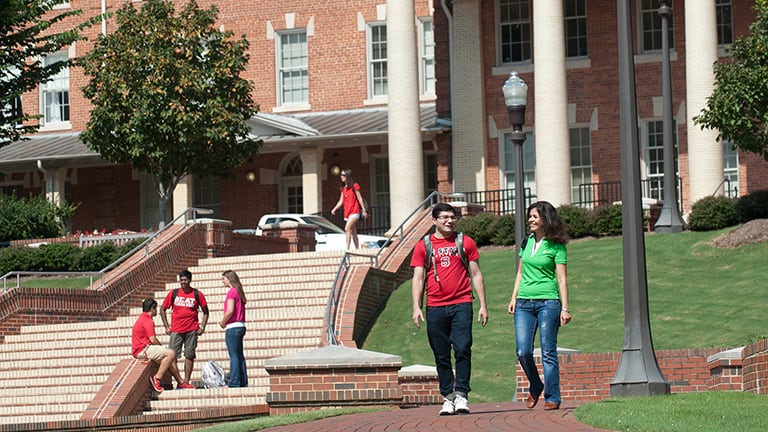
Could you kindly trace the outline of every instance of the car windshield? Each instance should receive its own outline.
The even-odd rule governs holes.
[[[339,233],[344,234],[343,230],[328,220],[322,217],[318,216],[302,216],[306,223],[317,225],[319,227],[317,231],[320,234]]]

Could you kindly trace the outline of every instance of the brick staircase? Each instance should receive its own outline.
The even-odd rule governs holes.
[[[154,414],[238,406],[264,405],[268,386],[268,377],[263,367],[265,359],[318,347],[324,343],[326,304],[342,252],[304,252],[203,259],[191,269],[193,276],[193,286],[205,293],[211,313],[206,333],[199,340],[196,363],[192,381],[201,388],[201,368],[207,360],[214,360],[227,369],[229,365],[223,330],[216,325],[223,312],[223,302],[226,291],[221,282],[221,272],[229,269],[237,271],[245,288],[248,301],[247,314],[248,330],[244,342],[249,374],[249,387],[240,389],[204,389],[164,392],[148,402],[146,409]],[[19,335],[8,335],[0,346],[0,425],[75,420],[80,418],[101,387],[120,361],[130,357],[130,330],[141,309],[137,305],[128,316],[109,321],[23,326]],[[166,284],[166,290],[154,294],[160,302],[169,290],[177,286],[176,282]],[[353,263],[368,263],[367,257],[352,257]],[[160,341],[167,344],[167,336],[160,334]],[[156,318],[157,329],[161,329],[160,319]],[[178,361],[182,371],[184,362]]]

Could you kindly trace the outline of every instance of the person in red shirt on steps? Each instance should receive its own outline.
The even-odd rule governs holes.
[[[196,356],[197,338],[204,333],[209,317],[209,311],[205,297],[203,293],[189,286],[193,275],[187,270],[182,270],[179,275],[180,288],[174,289],[169,292],[161,305],[160,314],[166,333],[170,335],[169,347],[176,352],[176,359],[180,358],[183,345],[185,361],[185,381],[190,382]],[[166,309],[172,309],[170,327],[167,320]],[[202,310],[203,314],[202,323],[198,323],[198,310]]]
[[[167,371],[170,371],[172,375],[176,380],[178,384],[177,388],[184,389],[193,388],[195,387],[182,380],[176,364],[176,353],[171,349],[162,347],[156,336],[155,330],[155,326],[153,318],[157,315],[157,302],[151,298],[143,300],[142,307],[142,313],[137,320],[132,329],[132,354],[134,358],[142,360],[150,360],[158,363],[158,369],[155,375],[150,376],[150,384],[155,391],[160,392],[164,390],[160,381]]]

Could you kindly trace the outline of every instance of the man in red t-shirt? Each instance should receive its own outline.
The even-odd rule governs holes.
[[[184,389],[195,388],[182,379],[178,370],[176,363],[175,352],[171,349],[162,347],[156,336],[153,317],[157,315],[157,302],[151,298],[143,300],[142,307],[142,313],[137,320],[132,329],[132,354],[134,358],[151,360],[158,363],[158,369],[155,375],[150,376],[150,383],[155,391],[160,392],[164,390],[160,381],[167,371],[170,371],[172,375],[177,381],[177,388]]]
[[[175,351],[177,360],[180,357],[183,345],[185,361],[185,377],[187,382],[190,382],[196,354],[197,338],[204,333],[209,316],[209,311],[205,297],[202,293],[190,286],[192,275],[188,270],[182,270],[179,275],[180,289],[171,290],[167,295],[162,304],[160,314],[166,333],[170,335],[169,347]],[[167,320],[166,309],[172,309],[170,327]],[[203,314],[202,324],[198,322],[198,309],[202,310]]]
[[[412,283],[413,321],[418,329],[424,318],[421,309],[426,283],[426,318],[428,339],[434,355],[438,375],[440,392],[445,399],[439,415],[469,414],[467,402],[470,384],[473,308],[472,286],[480,302],[478,314],[483,327],[487,324],[488,316],[483,278],[478,262],[479,256],[476,244],[470,237],[463,235],[463,246],[469,269],[465,266],[456,244],[456,210],[447,203],[437,203],[431,211],[436,231],[430,238],[433,250],[431,262],[427,263],[425,245],[423,241],[416,244],[412,255],[413,279]],[[452,366],[451,347],[455,356],[455,379]]]

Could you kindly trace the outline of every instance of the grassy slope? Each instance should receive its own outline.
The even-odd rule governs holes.
[[[738,346],[768,335],[768,321],[764,317],[764,306],[768,301],[768,292],[764,288],[768,241],[731,250],[713,248],[708,242],[724,231],[714,232],[646,235],[646,247],[649,307],[654,348],[661,349]],[[574,321],[560,331],[559,346],[590,352],[621,351],[623,343],[623,267],[621,238],[576,241],[569,245],[568,277]],[[487,328],[475,327],[473,352],[472,399],[476,402],[510,400],[513,394],[515,366],[513,318],[506,313],[515,272],[514,251],[508,250],[481,252],[481,264],[487,287],[490,320]],[[427,341],[425,327],[417,330],[411,322],[410,283],[406,283],[394,293],[365,343],[363,349],[402,355],[404,365],[420,364],[434,365]]]

